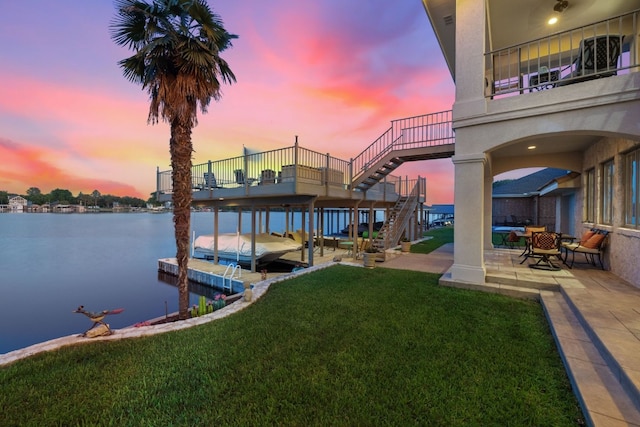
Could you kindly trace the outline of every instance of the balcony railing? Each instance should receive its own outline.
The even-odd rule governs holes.
[[[486,96],[493,98],[522,94],[619,74],[626,74],[638,71],[640,65],[638,61],[638,47],[635,42],[638,38],[640,9],[632,12],[588,25],[491,52],[485,55],[487,71],[485,78],[487,83]]]

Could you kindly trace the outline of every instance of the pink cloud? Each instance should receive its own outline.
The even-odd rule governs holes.
[[[239,155],[244,145],[264,151],[292,145],[296,134],[304,147],[347,160],[354,157],[388,128],[390,120],[451,109],[454,87],[420,4],[394,4],[381,0],[369,0],[365,3],[334,0],[313,3],[276,1],[269,3],[257,3],[248,8],[224,0],[213,8],[223,19],[228,30],[241,36],[223,56],[239,78],[237,84],[223,88],[223,98],[210,106],[208,114],[199,116],[199,124],[193,131],[194,164]],[[113,10],[111,4],[97,4],[81,10],[51,10],[65,17],[66,24],[40,16],[32,18],[50,32],[55,43],[41,43],[42,34],[34,35],[25,22],[14,24],[12,31],[25,34],[8,48],[10,61],[0,71],[0,81],[11,83],[0,87],[0,121],[3,137],[34,149],[42,147],[52,150],[43,159],[52,163],[59,171],[73,171],[76,176],[108,177],[128,182],[145,193],[155,187],[155,166],[168,170],[169,159],[168,146],[169,129],[166,124],[147,126],[148,95],[122,76],[116,62],[130,54],[126,49],[116,48],[108,36],[107,23]],[[452,174],[453,167],[444,168],[441,175],[429,164],[420,174],[442,184],[430,190],[429,199],[452,189],[445,177]],[[67,40],[64,29],[81,23],[87,38]],[[37,66],[40,56],[52,65],[45,70]],[[23,16],[21,3],[14,3],[15,16]],[[12,120],[20,125],[4,126]]]
[[[74,194],[81,191],[86,193],[98,189],[101,193],[122,196],[140,197],[146,200],[147,196],[131,185],[107,179],[86,178],[72,174],[51,164],[47,159],[57,159],[65,155],[51,149],[24,145],[0,138],[0,158],[7,160],[0,163],[0,175],[2,179],[0,183],[7,186],[3,190],[25,195],[27,189],[31,187],[37,187],[46,193],[56,188],[64,188],[69,190]]]

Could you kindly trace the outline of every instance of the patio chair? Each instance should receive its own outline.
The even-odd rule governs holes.
[[[204,189],[220,188],[217,183],[217,181],[214,173],[205,172],[204,175]]]
[[[532,232],[531,243],[531,256],[535,257],[538,256],[539,260],[534,264],[530,265],[531,268],[541,269],[545,270],[554,271],[560,270],[560,267],[552,263],[550,258],[554,256],[562,261],[561,254],[561,233],[542,231],[537,232]]]
[[[564,264],[571,268],[573,267],[575,260],[575,254],[580,253],[584,254],[587,261],[590,265],[596,266],[596,262],[595,257],[597,256],[601,269],[606,270],[602,259],[606,244],[607,237],[609,232],[605,230],[593,229],[584,233],[579,242],[563,242],[562,247],[565,251]],[[569,251],[572,253],[572,257],[571,264],[568,264]]]
[[[511,230],[504,240],[505,245],[512,249],[517,245],[518,245],[521,240],[521,236],[517,235],[516,231]]]
[[[525,230],[523,235],[521,236],[525,238],[525,246],[520,256],[524,257],[520,264],[523,264],[528,257],[533,256],[531,249],[532,247],[531,241],[532,239],[532,234],[536,232],[546,232],[546,226],[534,225],[529,226],[525,226]]]
[[[236,169],[235,171],[234,169],[235,182],[240,185],[244,185],[245,183],[244,171],[240,169]]]
[[[614,35],[605,35],[583,39],[580,43],[578,56],[569,67],[575,66],[575,69],[568,75],[558,82],[558,86],[566,85],[589,80],[612,76],[617,74],[617,66],[624,36]]]

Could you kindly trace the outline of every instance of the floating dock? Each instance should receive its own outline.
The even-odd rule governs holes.
[[[239,267],[235,270],[227,265],[217,264],[203,259],[189,258],[188,277],[190,281],[232,294],[244,292],[245,284],[251,285],[263,280],[263,276],[260,271],[253,273],[248,269]],[[317,252],[316,261],[322,263],[331,262],[335,259],[353,260],[351,252],[340,248],[334,248],[329,250],[325,250],[322,257]],[[158,271],[174,276],[178,276],[177,258],[163,258],[158,260]],[[277,261],[281,264],[290,264],[292,269],[297,265],[307,267],[306,263],[300,261],[301,257],[300,251],[295,251],[286,254]],[[291,274],[291,271],[269,271],[269,264],[265,268],[267,278]]]

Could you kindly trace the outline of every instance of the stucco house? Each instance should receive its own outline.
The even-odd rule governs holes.
[[[610,240],[605,257],[611,272],[640,287],[640,262],[629,262],[629,254],[640,254],[640,220],[637,213],[640,196],[640,109],[639,36],[640,0],[613,0],[594,2],[570,2],[570,7],[557,11],[553,2],[533,0],[422,0],[456,87],[453,109],[453,127],[455,131],[455,242],[466,242],[454,246],[454,263],[449,272],[451,281],[481,284],[486,280],[484,250],[491,248],[493,177],[506,171],[529,167],[551,167],[572,171],[580,184],[569,201],[558,191],[558,206],[566,210],[558,216],[571,223],[561,225],[577,234],[594,227],[610,231]],[[557,18],[555,24],[548,23],[551,16]]]

